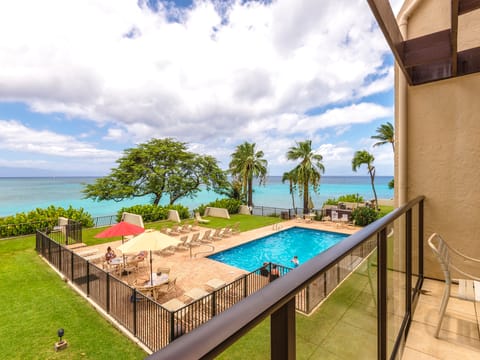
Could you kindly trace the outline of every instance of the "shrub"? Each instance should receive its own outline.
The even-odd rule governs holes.
[[[203,204],[198,207],[195,211],[198,212],[203,215],[206,207],[211,207],[224,208],[228,210],[229,214],[237,214],[239,210],[240,205],[242,204],[242,200],[223,198],[225,199],[217,199],[214,201],[207,204]]]
[[[358,207],[352,211],[352,216],[354,220],[356,225],[361,226],[365,226],[373,222],[378,219],[378,214],[376,210],[372,208],[366,207]]]
[[[121,221],[122,213],[125,212],[136,214],[142,216],[144,222],[152,222],[167,219],[169,210],[177,210],[181,219],[189,218],[190,214],[189,209],[182,205],[174,205],[158,206],[150,204],[143,205],[136,205],[134,206],[121,208],[117,213],[117,221]]]
[[[80,222],[85,227],[92,227],[94,223],[92,217],[89,213],[85,212],[83,208],[75,209],[70,206],[69,208],[65,209],[61,207],[50,206],[46,208],[38,208],[27,213],[23,212],[8,217],[0,218],[0,237],[7,237],[34,234],[37,229],[41,229],[52,228],[57,225],[59,217],[65,217]]]
[[[338,199],[334,198],[330,198],[325,201],[323,205],[338,205],[339,202],[347,202],[358,203],[362,203],[365,201],[363,197],[358,194],[347,194],[345,195],[340,195]]]

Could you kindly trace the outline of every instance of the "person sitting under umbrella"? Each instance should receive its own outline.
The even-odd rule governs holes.
[[[105,259],[109,264],[111,260],[116,257],[116,255],[112,248],[109,246],[107,249],[107,251],[105,255]]]

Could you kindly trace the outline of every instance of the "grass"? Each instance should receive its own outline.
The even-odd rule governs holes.
[[[370,287],[366,266],[361,266],[337,288],[311,316],[306,316],[296,313],[296,337],[297,359],[342,359],[377,358],[376,347],[377,343],[376,332],[377,321],[376,317],[375,296]],[[220,355],[217,359],[237,359],[262,360],[270,357],[270,319],[267,318]],[[374,273],[369,275],[375,277]]]
[[[207,224],[200,224],[203,227],[216,229],[234,225],[236,222],[240,222],[240,231],[246,231],[281,222],[283,221],[277,217],[268,217],[235,214],[230,215],[230,219],[211,217],[204,217],[211,222]],[[95,238],[94,236],[104,230],[106,228],[84,228],[82,234],[83,238],[83,242],[89,246],[96,245],[121,239],[121,237],[102,239]],[[145,228],[159,230],[166,227],[171,227],[177,223],[165,220],[145,224]],[[190,224],[194,223],[193,219],[189,219],[182,221],[182,224],[186,223]]]
[[[126,359],[144,359],[147,354],[99,315],[94,308],[75,292],[36,254],[34,236],[0,241],[0,292],[2,296],[0,311],[2,318],[0,325],[0,352],[4,359],[112,359],[112,350]],[[64,351],[54,352],[54,343],[58,341],[57,332],[58,328],[64,328],[68,346]]]
[[[36,253],[34,236],[0,241],[0,292],[2,296],[0,311],[2,318],[0,325],[0,351],[2,358],[15,359],[112,359],[112,351],[126,359],[142,359],[147,354],[106,321],[80,296],[69,287]],[[354,358],[361,353],[370,356],[371,348],[375,348],[376,339],[372,333],[376,321],[371,303],[372,294],[367,287],[367,276],[358,271],[336,291],[324,303],[311,317],[297,315],[297,358],[302,359],[312,358],[341,359],[341,353]],[[221,355],[220,359],[269,359],[270,345],[270,323],[268,318]],[[241,232],[281,222],[280,218],[243,215],[232,215],[231,219],[209,218],[210,222],[205,227],[216,228],[232,225],[239,220]],[[116,239],[95,239],[95,235],[104,229],[83,229],[83,240],[88,246],[103,243]],[[65,328],[65,338],[69,343],[67,349],[55,353],[53,344],[58,340],[56,334],[57,328]],[[174,224],[171,220],[145,224],[147,228],[159,229]],[[332,341],[332,336],[346,337],[344,343],[350,343],[354,337],[356,346],[342,346],[342,341]],[[349,353],[357,348],[356,354]]]

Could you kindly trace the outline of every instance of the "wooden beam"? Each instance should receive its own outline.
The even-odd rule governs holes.
[[[450,29],[445,30],[423,36],[405,41],[404,50],[404,64],[406,68],[421,65],[427,65],[433,63],[441,63],[446,62],[451,63],[451,56]]]
[[[459,15],[463,15],[464,14],[475,10],[480,8],[480,0],[459,0],[459,6],[458,11]]]
[[[404,40],[402,36],[395,17],[391,8],[389,1],[385,0],[367,0],[368,3],[376,19],[379,26],[383,33],[396,60],[403,72],[409,84],[412,83],[409,73],[406,68],[404,62]]]
[[[451,30],[450,34],[451,50],[451,72],[454,77],[457,75],[457,52],[458,30],[458,20],[459,4],[459,0],[452,0],[451,5]]]

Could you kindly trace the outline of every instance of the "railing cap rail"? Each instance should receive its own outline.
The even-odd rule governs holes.
[[[359,245],[378,233],[417,204],[424,200],[424,196],[419,196],[350,236],[340,243],[291,271],[280,279],[261,289],[199,327],[177,339],[166,347],[146,358],[151,360],[160,359],[191,359],[212,358],[223,350],[271,314],[280,308],[293,298],[298,292],[322,272],[329,268]]]

